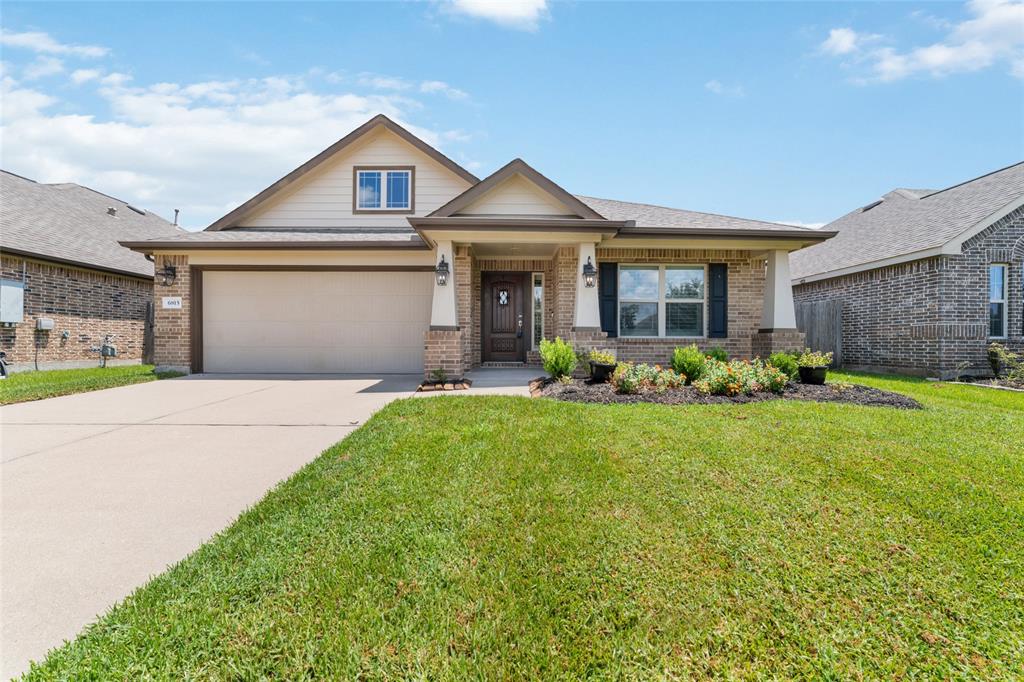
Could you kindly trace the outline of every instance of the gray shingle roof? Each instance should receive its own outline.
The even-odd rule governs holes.
[[[0,171],[0,250],[89,266],[101,269],[149,277],[153,276],[153,266],[142,254],[133,252],[119,245],[120,240],[140,240],[181,234],[182,230],[152,213],[139,214],[122,201],[76,184],[48,184],[38,183],[5,171]],[[108,215],[108,207],[116,208],[116,216]]]
[[[726,229],[780,231],[790,232],[802,229],[796,226],[672,208],[640,203],[636,203],[582,196],[576,197],[609,220],[636,220],[636,230],[647,228],[704,228],[718,230]],[[630,231],[624,228],[623,232]]]
[[[212,248],[223,247],[227,248],[239,244],[250,246],[270,248],[279,245],[285,248],[307,244],[326,247],[336,245],[340,248],[351,247],[365,247],[378,245],[382,248],[414,248],[426,245],[416,232],[409,228],[350,228],[327,229],[287,228],[276,229],[253,229],[239,228],[217,231],[184,232],[168,237],[161,237],[145,240],[122,240],[130,246],[154,247],[165,244],[170,245],[208,246]]]
[[[915,190],[894,190],[886,194],[880,202],[856,209],[824,227],[839,232],[832,239],[791,254],[791,272],[794,280],[842,269],[864,266],[873,262],[944,246],[987,217],[1024,196],[1024,161],[1014,165],[939,191]]]

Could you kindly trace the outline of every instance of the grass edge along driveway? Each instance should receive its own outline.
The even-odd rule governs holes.
[[[927,407],[918,411],[782,401],[728,406],[584,405],[505,397],[440,397],[397,401],[275,490],[214,540],[141,589],[29,673],[30,679],[241,678],[689,678],[1012,678],[1024,674],[1024,500],[1023,401],[1018,394],[896,378],[843,377],[912,395]]]
[[[156,372],[153,365],[121,365],[115,366],[17,372],[0,381],[0,405],[5,405],[85,392],[182,376],[176,372]]]

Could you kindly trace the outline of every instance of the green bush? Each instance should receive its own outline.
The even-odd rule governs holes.
[[[832,363],[833,353],[829,352],[825,353],[814,351],[810,349],[805,349],[797,359],[798,367],[807,367],[812,368],[827,367]]]
[[[706,350],[705,354],[709,357],[720,362],[728,362],[729,358],[728,353],[724,349],[719,346],[715,346]]]
[[[761,391],[781,392],[788,382],[788,376],[782,371],[759,360],[748,362],[741,360],[726,363],[711,358],[706,365],[703,377],[694,383],[695,388],[703,394],[733,396],[743,394],[747,395]]]
[[[673,370],[684,377],[687,384],[690,384],[701,377],[706,360],[705,356],[699,349],[695,343],[685,347],[676,347],[673,352],[671,363]]]
[[[775,352],[768,357],[768,364],[780,370],[789,376],[791,379],[797,376],[799,367],[796,354],[784,352]]]
[[[577,366],[578,360],[577,355],[571,344],[558,337],[553,341],[545,339],[540,342],[539,351],[544,369],[553,378],[558,378],[571,376]]]
[[[671,369],[662,369],[659,365],[652,366],[645,364],[619,363],[611,378],[611,382],[618,393],[633,394],[639,393],[641,389],[652,388],[661,393],[671,388],[678,388],[683,385],[684,377]]]

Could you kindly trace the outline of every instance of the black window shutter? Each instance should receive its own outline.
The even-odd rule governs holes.
[[[611,337],[617,337],[617,277],[618,271],[616,263],[601,262],[599,266],[599,293],[601,329]]]
[[[709,264],[709,338],[724,338],[728,336],[727,320],[728,308],[728,285],[727,264]]]

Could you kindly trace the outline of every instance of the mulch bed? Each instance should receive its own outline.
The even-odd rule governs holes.
[[[575,379],[570,383],[565,384],[549,379],[542,379],[531,385],[531,394],[571,402],[610,404],[617,403],[700,404],[749,403],[782,399],[823,402],[831,402],[890,407],[902,409],[922,409],[921,404],[906,395],[855,384],[828,384],[820,386],[790,382],[781,394],[763,392],[750,395],[726,396],[705,395],[688,386],[659,393],[654,390],[644,390],[637,394],[618,394],[610,383],[592,384],[587,380]]]

